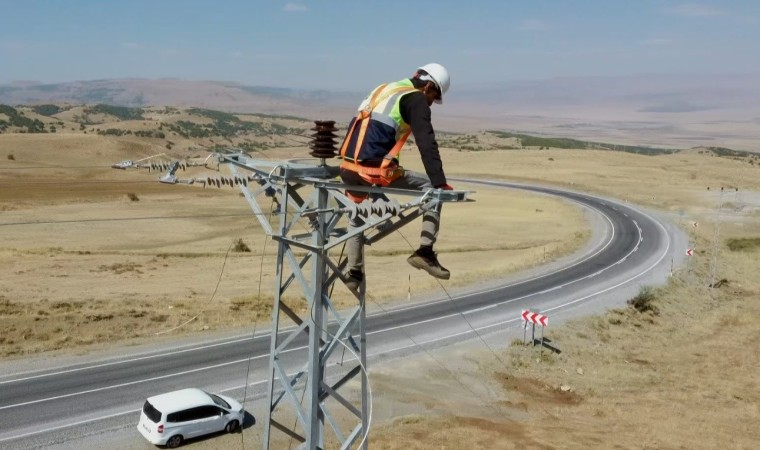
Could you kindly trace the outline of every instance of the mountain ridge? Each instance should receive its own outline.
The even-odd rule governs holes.
[[[459,132],[490,129],[526,132],[588,140],[602,140],[626,144],[683,147],[690,146],[728,147],[760,152],[755,131],[760,123],[760,77],[753,74],[687,76],[669,75],[644,75],[612,77],[563,77],[546,79],[454,85],[446,97],[444,105],[433,107],[435,129]],[[257,113],[298,116],[314,120],[349,120],[366,92],[299,89],[295,87],[252,86],[232,81],[124,78],[50,83],[23,81],[0,85],[0,103],[29,105],[61,102],[79,104],[103,103],[120,106],[157,106],[198,107],[238,113]],[[375,85],[374,80],[367,80],[368,85]]]

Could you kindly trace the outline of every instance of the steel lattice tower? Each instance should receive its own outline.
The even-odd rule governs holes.
[[[268,450],[278,436],[298,442],[300,449],[320,449],[332,442],[338,442],[342,450],[359,444],[366,449],[369,420],[366,343],[364,286],[354,293],[356,304],[346,311],[339,311],[331,298],[332,286],[338,281],[345,282],[345,260],[332,257],[350,237],[363,233],[365,245],[370,245],[421,216],[424,209],[434,207],[440,202],[468,201],[466,191],[445,191],[436,189],[423,192],[383,188],[351,186],[351,190],[368,192],[374,200],[356,204],[343,194],[348,185],[333,181],[339,168],[325,165],[323,158],[320,165],[254,160],[242,154],[225,155],[217,154],[219,164],[229,164],[237,179],[252,181],[239,184],[243,193],[266,233],[278,243],[271,335],[267,397],[268,413],[264,426],[264,448]],[[264,192],[278,202],[278,227],[274,229],[256,198]],[[354,229],[339,226],[342,218],[358,216],[364,220],[364,225]],[[353,400],[345,393],[355,377],[360,377],[360,394]],[[297,234],[295,224],[308,222],[309,232]],[[296,299],[286,293],[299,287],[301,292]],[[340,355],[347,351],[351,357],[346,362]],[[250,172],[247,177],[236,177],[240,171]],[[406,197],[407,201],[400,203],[395,197]],[[346,426],[346,417],[353,418]]]
[[[719,240],[721,221],[721,216],[723,205],[723,200],[724,188],[721,187],[714,225],[710,263],[709,270],[709,287],[713,288],[716,282],[718,259],[718,254],[720,250]]]
[[[366,450],[370,413],[367,373],[365,287],[363,283],[357,292],[351,291],[357,302],[347,310],[338,311],[331,297],[332,290],[338,281],[345,283],[346,258],[334,256],[349,238],[361,235],[366,246],[375,243],[421,216],[426,209],[439,207],[439,203],[468,201],[468,191],[448,191],[437,189],[422,191],[358,186],[350,186],[350,191],[368,192],[370,199],[357,204],[343,193],[349,186],[335,181],[339,168],[325,164],[325,159],[333,156],[333,122],[317,122],[311,164],[288,161],[266,161],[253,159],[243,153],[214,153],[201,164],[182,161],[156,163],[126,160],[111,166],[120,170],[143,168],[168,171],[158,179],[162,183],[239,187],[266,234],[278,243],[273,304],[267,393],[267,414],[264,426],[263,447],[268,450],[277,436],[299,442],[298,449],[322,449],[336,441],[342,450],[358,446]],[[211,159],[220,165],[229,167],[234,176],[179,179],[175,172],[188,166],[205,166]],[[277,229],[270,224],[271,214],[257,202],[262,193],[276,204]],[[361,218],[364,224],[354,228],[340,226],[346,218]],[[351,398],[350,383],[359,376],[359,393]],[[300,287],[300,293],[294,296],[287,293]]]

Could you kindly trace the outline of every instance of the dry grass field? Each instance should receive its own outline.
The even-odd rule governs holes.
[[[403,363],[375,377],[385,401],[403,412],[407,404],[426,405],[413,414],[396,417],[371,436],[378,449],[470,448],[489,449],[586,449],[590,448],[673,449],[756,448],[760,438],[760,375],[760,357],[755,350],[760,342],[760,328],[755,319],[760,312],[760,194],[759,169],[753,165],[692,152],[650,157],[608,152],[551,150],[455,153],[445,157],[468,175],[553,184],[615,197],[666,212],[690,234],[696,253],[687,266],[677,270],[668,285],[653,291],[657,314],[626,308],[547,329],[547,337],[564,351],[560,356],[515,343],[500,356],[504,366],[488,349],[474,345],[437,358]],[[425,381],[446,389],[448,399],[441,399],[440,389],[418,389],[418,373],[432,374]],[[718,288],[708,288],[715,247],[716,281],[724,280]],[[444,371],[439,361],[458,361]],[[718,241],[713,247],[716,225]]]
[[[757,165],[694,150],[656,157],[605,151],[546,149],[460,151],[447,147],[442,154],[449,176],[494,178],[567,187],[613,197],[668,213],[690,236],[697,254],[652,296],[655,313],[626,308],[547,329],[547,336],[564,351],[559,355],[516,344],[500,351],[499,359],[476,343],[431,353],[437,360],[424,356],[397,361],[371,371],[376,406],[371,447],[383,449],[552,449],[625,448],[670,449],[755,448],[760,440],[759,326],[755,319],[760,313],[760,180]],[[0,284],[0,352],[9,359],[50,351],[83,352],[164,336],[201,335],[266,320],[270,295],[274,246],[264,238],[245,201],[232,189],[203,189],[197,186],[166,186],[155,182],[157,173],[112,170],[107,166],[122,159],[137,159],[166,151],[165,144],[148,138],[85,135],[77,129],[54,135],[0,134],[0,265],[3,274]],[[476,202],[446,206],[438,251],[442,262],[454,273],[446,288],[481,282],[545,262],[580,248],[589,236],[582,211],[554,198],[477,187]],[[418,229],[414,224],[368,251],[368,279],[372,308],[404,299],[412,285],[412,296],[441,291],[437,283],[406,266],[404,259],[416,242]],[[284,146],[264,152],[273,159],[301,156],[305,149]],[[177,140],[172,157],[200,151],[196,143]],[[719,287],[707,288],[714,259]],[[239,238],[252,250],[247,253],[233,251]],[[225,436],[222,441],[235,448],[241,437]],[[347,292],[335,289],[339,302],[350,302]],[[404,159],[409,168],[420,168],[415,156]],[[481,133],[478,138],[487,144],[496,137]],[[411,282],[387,286],[384,278]],[[472,232],[474,216],[478,224],[477,234]]]
[[[0,262],[6,274],[0,284],[0,324],[6,331],[0,339],[0,354],[10,356],[72,348],[82,352],[90,345],[146,339],[155,340],[155,336],[245,328],[258,318],[264,324],[269,317],[276,251],[237,189],[180,185],[170,186],[156,182],[159,172],[111,170],[110,164],[126,159],[136,160],[163,152],[151,139],[84,134],[77,131],[57,134],[0,134],[0,153],[14,157],[0,160],[0,204],[4,241],[0,248]],[[447,206],[438,247],[442,260],[455,274],[445,287],[463,286],[542,263],[576,250],[588,239],[582,211],[569,204],[548,197],[479,189],[476,202]],[[367,249],[369,293],[374,309],[393,301],[430,292],[440,286],[435,280],[408,266],[404,260],[418,245],[419,224],[414,224]],[[307,156],[305,148],[269,149],[262,158],[280,159]],[[216,172],[196,166],[180,176],[218,176]],[[340,304],[352,301],[351,294],[339,286],[334,295]],[[471,217],[478,216],[479,233],[471,233]],[[251,252],[235,251],[240,240]],[[408,281],[387,286],[387,279]],[[156,159],[167,161],[169,154]],[[306,302],[295,301],[303,309]],[[272,202],[262,197],[265,206]]]

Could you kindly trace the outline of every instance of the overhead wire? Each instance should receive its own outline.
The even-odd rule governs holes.
[[[267,244],[269,239],[265,234],[261,255],[259,273],[258,294],[257,295],[259,299],[261,296],[261,286],[263,278],[263,267]],[[251,368],[251,363],[255,357],[251,354],[248,359],[244,387],[243,406],[247,401],[248,390],[249,384],[248,380],[249,380]],[[255,216],[266,216],[270,222],[275,212],[274,208],[275,200],[273,196],[270,205],[269,212],[260,214],[253,212]],[[258,314],[257,312],[252,334],[252,342],[255,342],[255,334],[258,323]],[[241,445],[244,450],[245,446],[244,430],[241,430]],[[308,227],[300,221],[297,221],[300,227],[308,231]],[[280,165],[276,165],[269,173],[270,178]],[[268,160],[272,160],[270,157],[261,151],[255,150],[264,155]],[[304,387],[303,396],[306,391]],[[295,423],[293,427],[295,429]]]
[[[90,181],[80,180],[40,181],[42,180],[24,179],[15,179],[7,181],[0,179],[0,186],[5,185],[53,185],[57,186],[64,185],[82,185],[105,184],[154,184],[158,180],[133,180],[131,181],[127,180],[123,181],[115,180],[94,180]]]
[[[155,220],[193,218],[210,218],[251,216],[247,214],[213,215],[168,216],[132,218],[87,219],[81,220],[32,222],[24,222],[0,224],[0,226],[17,225],[63,223],[120,221],[131,220]],[[414,345],[425,353],[439,366],[447,372],[451,374],[454,379],[473,395],[478,396],[449,369],[423,346],[414,339],[411,333],[402,328],[403,332]],[[466,317],[461,309],[457,307],[458,313],[467,323],[470,328],[497,359],[506,366],[505,362],[501,359]],[[70,184],[129,183],[133,184],[154,183],[154,180],[138,181],[107,181],[71,181],[65,183]],[[215,298],[225,269],[228,256],[235,241],[228,247],[216,285],[211,297],[211,302]],[[71,166],[41,167],[31,167],[9,168],[14,170],[31,169],[97,168],[107,168],[111,166]],[[359,356],[341,340],[337,339],[338,343],[345,347],[358,361],[364,374],[367,378],[368,387],[371,393],[368,371],[363,365]],[[243,403],[247,402],[248,380],[250,373],[251,356],[247,369]],[[365,292],[365,296],[384,313],[389,312],[370,295]],[[162,334],[171,332],[195,320],[200,314],[174,328],[157,334]],[[264,252],[262,252],[259,282],[259,297],[261,294],[261,285],[263,270]],[[456,303],[441,282],[437,281],[449,301]],[[24,184],[60,184],[60,183],[25,181]],[[300,145],[305,144],[286,135],[285,139]],[[367,424],[371,423],[372,415],[372,399],[370,394],[370,416]],[[414,248],[399,229],[398,232],[412,249]],[[258,320],[258,314],[254,324],[253,332],[254,337]],[[331,337],[336,338],[327,330],[321,330]],[[370,426],[362,439],[362,443],[366,439]],[[241,433],[241,442],[244,446],[244,440]],[[299,137],[309,138],[307,136],[295,135]],[[254,150],[265,155],[262,151]],[[271,219],[271,207],[269,215]],[[267,238],[265,237],[265,249]],[[320,323],[316,326],[321,328]]]
[[[362,363],[359,355],[349,346],[345,342],[329,332],[314,321],[314,316],[312,315],[312,320],[320,331],[324,332],[331,338],[336,338],[338,343],[342,345],[355,358],[367,380],[368,394],[368,412],[367,429],[362,438],[357,448],[361,448],[370,431],[374,412],[374,399],[372,393],[372,385],[367,367]],[[399,328],[413,345],[425,354],[436,364],[447,373],[462,387],[476,398],[480,398],[484,400],[484,404],[488,405],[487,399],[473,390],[468,385],[461,381],[457,375],[437,358],[422,344],[416,341],[411,333],[404,327]],[[387,314],[389,311],[385,308],[381,304],[365,291],[364,296],[382,312]]]
[[[268,237],[265,235],[259,272],[259,290],[257,296],[261,297],[261,286],[263,274],[263,267],[266,245],[268,241]],[[250,375],[250,364],[253,359],[253,355],[251,355],[248,360],[244,392],[243,405],[247,401],[248,385],[249,387],[248,379]],[[254,213],[254,215],[258,215],[267,216],[270,221],[275,212],[273,207],[275,202],[273,197],[270,206],[270,211],[267,213],[258,214]],[[306,232],[310,228],[300,220],[295,223]],[[276,165],[269,173],[270,178],[280,165]],[[241,433],[241,444],[245,449],[245,443],[243,433]],[[253,337],[255,338],[255,332],[258,319],[254,325],[254,333]],[[304,386],[301,403],[306,391]],[[293,426],[294,431],[297,423],[297,419]],[[270,160],[272,158],[266,158]]]
[[[257,297],[261,299],[261,286],[263,279],[263,267],[266,251],[266,247],[269,239],[264,235],[264,242],[262,247],[259,272],[259,277]],[[248,359],[244,386],[243,405],[245,406],[247,399],[250,372],[251,370],[251,363],[253,360],[253,354],[252,352]],[[254,322],[253,330],[251,336],[251,342],[255,343],[255,335],[259,319],[257,310]],[[241,423],[241,445],[244,450],[245,446],[244,430]],[[270,204],[270,208],[269,219],[271,220],[274,202],[274,197]]]
[[[486,341],[469,320],[440,280],[436,278],[436,281],[440,288],[444,293],[448,301],[454,305],[458,314],[467,324],[470,329],[478,338],[495,358],[507,369],[508,365]],[[399,228],[398,230],[396,230],[412,251],[414,247]],[[381,305],[373,300],[370,295],[369,299],[384,312],[387,312]],[[409,338],[415,345],[419,346],[409,334]],[[367,293],[365,291],[365,297],[368,297]],[[342,257],[343,250],[342,249],[341,255]],[[345,248],[345,242],[343,247]]]
[[[222,266],[218,277],[216,283],[215,287],[209,300],[209,303],[213,303],[215,297],[217,293],[226,265],[229,254],[235,243],[234,238],[228,247],[227,251],[224,257]],[[204,313],[201,312],[184,322],[171,329],[155,333],[156,336],[169,333],[183,327],[189,323],[197,319],[197,318]]]
[[[3,170],[28,170],[51,169],[97,169],[95,168],[111,169],[111,165],[95,165],[91,166],[33,166],[11,167],[0,167],[0,171]]]
[[[467,385],[461,381],[457,375],[437,358],[422,344],[416,341],[413,336],[412,333],[406,330],[407,327],[401,327],[399,328],[413,344],[417,348],[421,350],[442,369],[451,375],[454,380],[475,397],[487,400],[473,390]],[[365,293],[365,298],[368,298],[370,302],[376,306],[382,313],[388,314],[390,311],[386,308],[372,296]]]
[[[121,218],[93,219],[64,220],[54,221],[35,221],[8,223],[2,223],[0,226],[44,224],[59,224],[145,220],[156,220],[200,218],[243,217],[250,217],[251,213],[243,214],[188,215],[184,216],[164,216]],[[217,295],[230,253],[237,240],[233,239],[225,253],[220,271],[208,303],[213,303]],[[71,180],[64,184],[122,184],[126,183],[133,184],[155,183],[155,180],[137,181],[113,181],[109,180],[87,181]],[[189,319],[170,329],[154,332],[155,336],[171,333],[194,321],[204,313],[200,312]],[[41,167],[31,167],[11,168],[16,170],[25,169],[53,169],[76,168],[110,168],[110,166],[69,166]],[[259,279],[258,294],[260,298],[263,272],[263,265],[268,237],[264,235],[264,245],[261,254],[260,274]],[[243,404],[247,401],[248,384],[253,356],[250,355],[246,371]],[[21,184],[51,184],[60,186],[61,182],[49,182],[24,180]],[[254,339],[258,323],[258,313],[257,311],[252,333]],[[240,236],[244,230],[251,225],[247,223],[236,236]],[[241,443],[245,449],[244,435],[241,431]],[[272,212],[270,204],[270,211],[268,215],[271,219]],[[14,180],[13,184],[20,184]],[[242,422],[240,426],[242,431]],[[4,183],[0,182],[0,186]]]
[[[312,321],[320,331],[328,335],[331,339],[335,339],[354,356],[361,367],[363,373],[367,380],[369,408],[367,425],[367,429],[358,447],[361,448],[363,442],[367,439],[372,421],[372,417],[374,409],[374,402],[371,392],[371,383],[367,369],[362,363],[360,357],[342,340],[328,330],[323,328],[316,322],[313,309],[310,312]],[[411,333],[404,327],[399,328],[413,344],[417,348],[423,352],[442,369],[446,372],[459,384],[467,391],[475,397],[488,400],[473,390],[465,383],[461,381],[457,375],[437,358],[423,345],[416,341]],[[364,297],[377,307],[380,311],[387,314],[388,310],[385,308],[366,291],[366,281],[365,279],[364,292]],[[494,352],[476,331],[472,325],[466,318],[459,308],[458,312],[465,320],[469,326],[499,360],[504,363]],[[344,241],[339,258],[339,264],[342,259],[346,244]],[[408,245],[413,249],[413,245],[399,232]],[[444,291],[450,300],[453,300],[448,292],[444,287]],[[486,400],[484,404],[489,404]],[[439,280],[439,284],[443,288]]]
[[[48,225],[61,224],[82,223],[105,222],[141,221],[144,220],[162,220],[185,219],[210,219],[236,217],[249,217],[251,214],[219,214],[217,215],[195,215],[173,216],[157,216],[135,217],[91,219],[36,221],[14,222],[0,223],[0,226],[35,225]]]
[[[221,269],[211,296],[208,303],[213,303],[217,293],[225,270],[229,255],[231,251],[242,234],[246,229],[252,226],[252,224],[245,224],[235,236],[230,243],[225,253]],[[173,328],[172,329],[156,333],[154,335],[160,335],[169,333],[183,327],[189,323],[197,319],[203,312],[197,314],[193,317]],[[262,261],[263,259],[263,252],[262,254]],[[219,217],[218,215],[213,217]]]
[[[42,224],[58,224],[144,220],[160,220],[198,218],[242,217],[251,215],[249,214],[206,215],[166,216],[131,218],[88,219],[53,221],[4,223],[0,226]],[[23,180],[19,181],[14,180],[13,184],[34,184],[38,185],[53,184],[138,184],[155,183],[155,180],[135,181],[113,181],[109,180],[48,182]],[[473,326],[440,281],[436,280],[449,301],[454,304],[459,314],[487,348],[502,364],[506,364]],[[410,332],[402,328],[407,337],[414,345],[425,353],[439,366],[452,375],[454,379],[472,394],[478,396],[449,369],[422,345],[415,340]],[[81,169],[111,168],[110,166],[44,166],[4,167],[0,170]],[[230,252],[234,243],[234,239],[226,251],[220,273],[210,300],[213,301],[217,294]],[[258,294],[260,298],[266,245],[268,239],[265,235],[264,249],[262,253],[259,274]],[[337,339],[359,362],[369,385],[369,376],[358,355],[341,340]],[[309,139],[311,136],[297,134],[280,136],[285,140],[302,145],[306,143],[299,141],[293,137]],[[252,356],[247,367],[243,403],[247,402],[248,378],[250,374]],[[382,305],[365,291],[365,298],[367,298],[384,313],[388,312]],[[157,334],[169,333],[195,320],[200,314],[174,328]],[[414,250],[413,246],[400,230],[397,230],[409,247]],[[370,394],[370,414],[369,421],[371,423],[372,399]],[[258,321],[258,314],[253,329],[254,337]],[[336,338],[327,330],[321,330],[331,337]],[[257,149],[251,149],[261,154],[267,156],[264,152]],[[245,444],[241,432],[241,444]],[[362,437],[362,442],[366,439],[367,433]],[[312,321],[314,321],[314,313],[312,309]],[[268,215],[271,220],[271,207]],[[340,258],[344,255],[342,249]],[[316,326],[321,328],[320,323]],[[0,185],[4,184],[0,180]],[[303,224],[304,228],[309,229]]]
[[[323,329],[320,324],[317,323],[313,314],[314,312],[314,304],[310,310],[310,316],[317,329],[317,331],[325,333],[332,338],[335,335],[330,334],[328,330]],[[361,362],[360,357],[340,339],[336,341],[356,357],[362,370],[366,375],[366,368]],[[303,388],[300,402],[302,403],[306,393],[306,387],[308,384],[308,373],[303,382]],[[310,227],[305,224],[303,220],[296,220],[296,224],[305,231],[309,231]],[[298,423],[298,416],[296,415],[291,429],[294,433]],[[277,165],[270,171],[269,176],[271,177],[274,172],[281,165]],[[292,448],[293,442],[293,437],[291,436],[289,440],[288,448]],[[260,270],[260,274],[263,273],[263,266]],[[272,331],[274,334],[274,325]],[[287,213],[283,211],[282,213]]]
[[[72,169],[113,169],[111,164],[104,165],[96,164],[98,165],[54,166],[45,165],[33,166],[26,166],[16,167],[12,166],[0,167],[0,171],[7,170],[49,170]],[[279,137],[296,144],[301,145],[308,143],[294,139],[293,137],[298,137],[307,139],[311,139],[309,135],[295,134],[291,135],[283,135]],[[255,148],[244,148],[231,146],[231,148],[237,150],[241,150],[245,152],[255,152],[260,154],[270,161],[272,157],[263,150]],[[160,156],[165,155],[163,152],[162,154],[154,155],[134,161],[135,163]],[[276,150],[286,147],[272,147],[271,150]],[[209,156],[217,152],[209,151]],[[128,180],[122,183],[130,183]],[[196,158],[189,158],[195,161]],[[204,167],[199,165],[194,167]],[[136,181],[140,183],[143,181]]]
[[[437,278],[435,278],[436,282],[444,293],[447,299],[456,309],[458,314],[466,322],[468,326],[496,359],[506,368],[508,368],[507,364],[486,341],[483,337],[472,324],[458,305],[441,281]],[[408,239],[403,234],[400,229],[397,231],[402,238],[413,251],[414,247]]]
[[[429,357],[440,367],[447,372],[466,390],[476,397],[480,397],[480,395],[472,390],[469,386],[462,382],[456,375],[421,344],[416,341],[411,334],[406,329],[402,328],[403,332],[412,343]],[[332,339],[334,339],[354,356],[359,364],[364,375],[367,378],[368,390],[371,391],[369,377],[367,369],[361,362],[360,356],[355,353],[343,340],[332,334],[329,330],[322,328],[321,324],[317,324],[314,315],[314,304],[310,312],[311,321],[315,324],[319,331],[324,333]],[[470,328],[500,362],[504,363],[476,330],[465,316],[461,309],[457,308],[459,315],[464,318]],[[388,311],[370,295],[365,292],[365,296],[383,312],[387,313]],[[373,401],[370,395],[368,424],[371,423],[372,416]],[[451,296],[439,281],[438,283],[444,291],[448,299],[453,302]],[[362,442],[367,438],[369,431],[369,426],[362,438]],[[413,249],[411,243],[401,234],[409,247]],[[345,242],[339,258],[342,259],[345,247]],[[294,430],[297,423],[297,419],[293,426]],[[301,223],[301,221],[296,222]]]
[[[336,342],[355,357],[362,371],[367,378],[368,391],[371,392],[371,384],[369,380],[367,369],[361,361],[360,356],[344,342],[337,337]],[[314,314],[314,304],[310,311],[310,316],[318,331],[323,332],[332,338],[336,337],[316,322]],[[304,230],[309,231],[310,227],[305,224],[303,220],[297,220],[296,223]],[[370,403],[370,414],[367,431],[362,438],[362,442],[365,441],[369,431],[369,425],[371,418],[372,405]],[[307,379],[304,379],[304,388],[302,392],[302,397],[301,402],[303,402],[303,396],[305,396],[307,383]],[[297,415],[291,430],[295,432],[298,421]],[[269,174],[271,176],[272,174],[279,166],[275,166]],[[289,447],[292,447],[293,439],[291,436],[289,443]],[[263,273],[263,268],[260,268],[260,274]]]
[[[316,320],[314,313],[315,304],[312,304],[312,308],[310,310],[310,318],[317,328],[318,331],[324,333],[343,347],[345,352],[346,350],[353,355],[360,367],[360,371],[366,379],[368,394],[368,402],[369,400],[368,410],[367,427],[357,448],[362,448],[364,441],[367,439],[371,426],[373,410],[372,393],[372,389],[368,371],[360,356],[339,337],[333,334],[327,329],[323,328]],[[344,242],[341,250],[341,254],[339,261],[343,254],[345,249],[346,243]],[[324,242],[324,236],[320,236],[320,240]],[[331,296],[335,285],[333,284],[330,295]],[[293,432],[295,429],[296,421],[293,426]],[[290,442],[289,447],[292,443],[292,436]],[[366,346],[365,348],[365,359],[366,357]]]
[[[435,278],[436,282],[444,293],[447,299],[456,309],[458,314],[467,324],[470,329],[478,338],[495,358],[506,368],[508,368],[507,364],[487,342],[477,330],[466,316],[443,284],[439,279]],[[412,251],[414,247],[406,236],[399,229],[396,230]]]

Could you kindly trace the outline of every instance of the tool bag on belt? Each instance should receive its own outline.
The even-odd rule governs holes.
[[[368,167],[346,158],[346,151],[357,124],[361,123],[355,149],[355,158],[364,143],[366,133],[371,117],[372,110],[386,98],[399,92],[416,90],[408,86],[401,86],[380,95],[387,83],[377,89],[370,100],[368,106],[360,111],[353,123],[342,146],[340,154],[343,159],[340,168],[355,172],[369,184],[380,186],[386,186],[403,175],[404,170],[396,161],[399,154],[412,130],[407,130],[396,143],[392,149],[384,157],[379,167]]]

